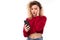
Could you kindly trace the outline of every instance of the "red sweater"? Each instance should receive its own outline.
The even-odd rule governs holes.
[[[23,30],[23,33],[24,37],[27,37],[31,34],[36,32],[39,33],[43,34],[43,30],[46,22],[46,18],[47,20],[46,16],[37,16],[35,17],[31,18],[33,19],[27,19],[29,18],[25,19],[29,22],[30,26],[30,29],[27,33],[24,28]]]

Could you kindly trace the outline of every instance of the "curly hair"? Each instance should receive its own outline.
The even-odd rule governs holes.
[[[40,11],[39,16],[42,16],[42,7],[40,3],[41,2],[35,1],[31,1],[28,5],[28,18],[32,18],[32,15],[30,10],[33,5],[37,5],[39,7]]]

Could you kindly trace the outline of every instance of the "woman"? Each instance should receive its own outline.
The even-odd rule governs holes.
[[[26,21],[30,22],[29,23],[28,27],[27,24],[24,24],[23,33],[24,37],[27,37],[27,40],[43,40],[42,34],[43,34],[44,27],[47,19],[46,16],[45,17],[42,13],[42,8],[41,4],[37,1],[33,1],[29,3],[28,8],[29,12],[28,13],[29,15],[28,16],[30,17],[26,18]]]

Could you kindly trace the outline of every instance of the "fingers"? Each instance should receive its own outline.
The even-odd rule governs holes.
[[[27,28],[30,28],[28,25]]]
[[[28,28],[30,28],[28,24],[28,27],[26,23],[24,26]]]
[[[30,27],[28,26],[25,28],[28,30],[30,30]]]
[[[39,16],[39,11],[37,11],[37,16]]]
[[[29,24],[28,27],[26,23],[24,26],[24,28],[27,33],[30,29]]]
[[[27,25],[26,23],[24,26],[24,29]]]
[[[23,25],[26,27],[27,25],[28,24]]]
[[[28,26],[24,27],[29,30],[31,28]]]

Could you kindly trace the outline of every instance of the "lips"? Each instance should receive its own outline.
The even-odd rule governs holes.
[[[33,14],[35,14],[34,12]]]

